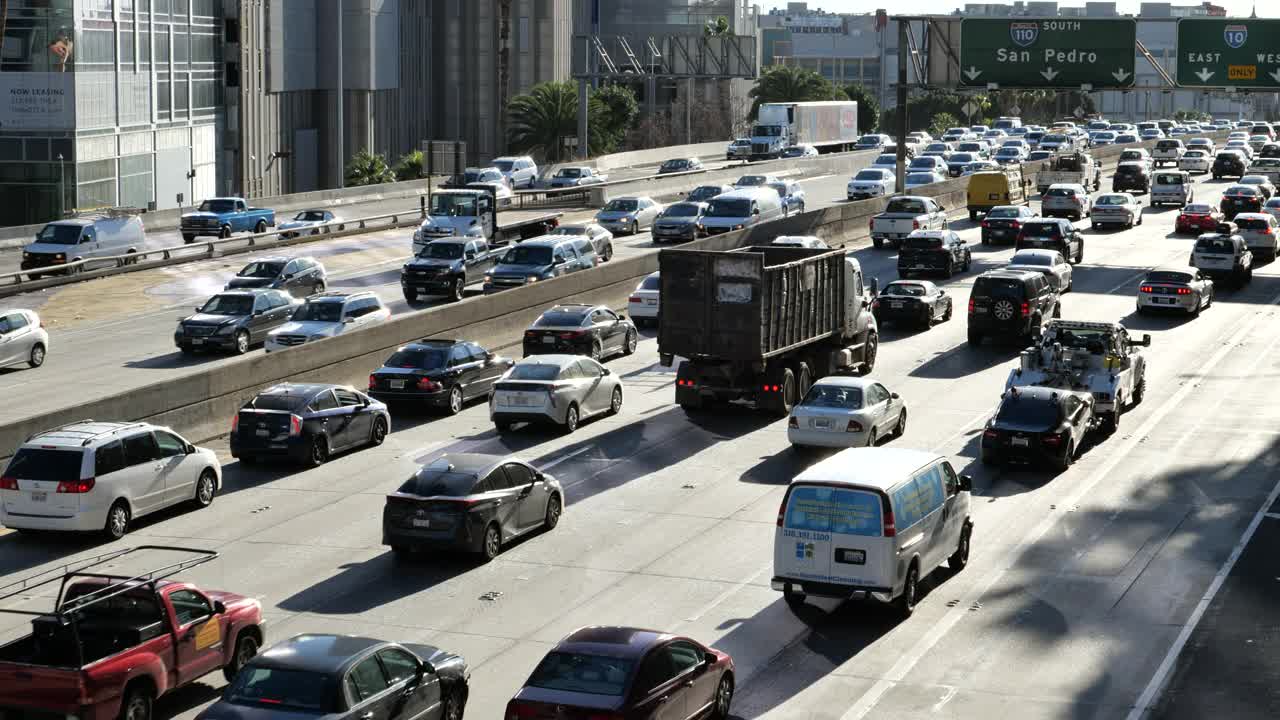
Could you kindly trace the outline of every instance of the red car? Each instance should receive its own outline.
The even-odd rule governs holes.
[[[1191,233],[1214,232],[1218,224],[1224,221],[1224,214],[1209,204],[1187,204],[1181,211],[1175,220],[1175,233]]]
[[[191,584],[166,580],[177,572],[217,558],[213,551],[153,546],[140,546],[102,555],[68,566],[63,574],[46,573],[0,588],[0,602],[33,593],[33,588],[48,586],[59,591],[50,613],[5,607],[0,613],[31,616],[32,633],[0,647],[0,716],[13,709],[15,717],[56,717],[77,720],[150,720],[156,699],[220,669],[229,679],[255,655],[263,640],[261,605],[257,600],[229,593],[204,591]],[[129,555],[147,551],[188,556],[150,570],[107,575],[107,567],[136,566]]]
[[[734,664],[729,655],[684,637],[657,631],[618,627],[587,627],[570,634],[548,653],[506,708],[505,720],[658,720],[694,718],[727,719],[734,690]]]

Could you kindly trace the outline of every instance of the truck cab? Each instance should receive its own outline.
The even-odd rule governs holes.
[[[432,195],[427,216],[413,235],[413,250],[415,255],[419,255],[428,243],[441,238],[460,237],[484,239],[491,238],[496,224],[496,200],[494,193],[476,189],[461,189],[436,192]]]

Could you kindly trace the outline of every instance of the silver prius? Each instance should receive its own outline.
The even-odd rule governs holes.
[[[896,393],[892,393],[877,381],[864,377],[833,376],[816,381],[802,400],[794,408],[788,420],[788,439],[794,448],[813,447],[840,448],[874,446],[880,438],[890,435],[900,437],[906,429],[907,410],[904,402]]]
[[[49,345],[49,337],[39,317],[35,311],[23,309],[0,310],[0,367],[5,367],[22,364],[35,368],[43,364]]]
[[[495,384],[490,403],[490,416],[499,432],[507,432],[518,422],[558,424],[566,433],[572,433],[583,419],[605,414],[614,415],[620,411],[623,399],[622,383],[616,374],[591,358],[577,355],[546,354],[533,356],[521,360]]]

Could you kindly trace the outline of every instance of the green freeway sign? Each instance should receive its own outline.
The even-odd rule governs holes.
[[[1201,19],[1179,19],[1177,27],[1177,85],[1188,87],[1280,88],[1280,47],[1275,43],[1280,29],[1280,20],[1205,18]]]
[[[1090,84],[1096,89],[1129,87],[1133,85],[1136,53],[1136,21],[1130,18],[1109,19],[1040,18],[971,19],[961,20],[960,81],[962,85],[985,87],[991,82],[1003,87],[1048,88],[1078,88],[1083,84]]]

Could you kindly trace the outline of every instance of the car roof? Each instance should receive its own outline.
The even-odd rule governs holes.
[[[220,291],[214,294],[214,296],[255,296],[265,294],[271,292],[286,292],[282,290],[267,288],[233,288]]]
[[[24,444],[46,446],[55,446],[67,448],[80,448],[88,446],[94,441],[108,435],[112,436],[124,430],[149,429],[153,427],[146,423],[141,423],[83,420],[40,432],[30,437]]]
[[[621,657],[640,658],[652,648],[675,636],[661,631],[623,627],[599,626],[588,626],[575,631],[564,638],[555,646],[557,651]]]
[[[368,296],[377,296],[371,291],[357,291],[353,292],[328,292],[310,296],[306,302],[344,302],[350,300]]]
[[[455,339],[426,338],[415,341],[405,344],[402,348],[412,347],[427,348],[451,348],[459,344],[470,341]]]
[[[1188,266],[1170,266],[1159,266],[1148,271],[1148,275],[1159,272],[1173,272],[1194,275],[1196,270],[1195,268]]]
[[[555,366],[559,368],[565,368],[580,360],[584,359],[584,356],[579,355],[557,354],[540,354],[520,359],[515,364],[520,366],[537,365],[544,365]]]
[[[446,453],[421,466],[418,471],[427,471],[446,472],[465,475],[482,475],[498,465],[516,459],[509,456],[500,456],[477,453]]]
[[[594,305],[582,303],[562,303],[554,306],[545,311],[544,314],[550,312],[589,312],[601,307],[600,305]]]
[[[286,263],[296,258],[290,256],[274,255],[251,259],[246,265],[262,262],[271,262]]]
[[[521,241],[518,245],[523,246],[547,246],[552,247],[563,244],[567,244],[572,242],[572,236],[555,236],[546,235]]]
[[[886,447],[871,447],[846,449],[811,466],[799,474],[791,481],[791,485],[814,482],[865,487],[883,491],[887,491],[909,477],[916,471],[940,458],[939,454],[928,451]]]
[[[308,398],[322,391],[338,388],[349,389],[345,386],[334,384],[312,383],[291,383],[287,382],[275,385],[259,392],[255,398],[267,395],[284,396],[294,396]]]
[[[1039,273],[1034,271],[1003,268],[984,272],[975,279],[980,280],[984,278],[1001,279],[1025,280],[1029,278],[1044,277]]]
[[[1011,258],[1015,258],[1019,256],[1044,257],[1051,257],[1060,254],[1059,251],[1055,250],[1035,248],[1026,248],[1015,251]]]
[[[390,644],[386,641],[359,636],[320,634],[302,634],[274,644],[258,653],[250,662],[254,666],[280,669],[297,670],[313,673],[335,675],[343,673],[354,660],[365,655],[370,650]]]
[[[1236,220],[1243,219],[1257,219],[1266,220],[1274,217],[1269,213],[1238,213],[1235,217]]]

